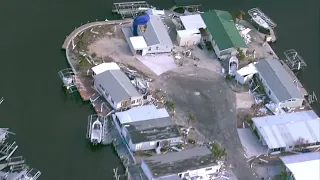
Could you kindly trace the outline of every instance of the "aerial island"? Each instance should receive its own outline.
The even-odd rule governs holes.
[[[277,24],[258,8],[251,9],[246,13],[242,11],[232,13],[222,10],[199,11],[200,5],[191,5],[179,4],[168,10],[158,10],[144,1],[115,3],[113,12],[120,15],[123,19],[91,22],[75,29],[66,39],[62,47],[66,52],[66,56],[70,67],[58,72],[68,93],[78,92],[84,101],[89,101],[97,113],[88,117],[87,138],[94,145],[113,145],[126,170],[125,177],[130,180],[173,180],[194,179],[211,180],[215,179],[224,180],[278,179],[319,180],[320,148],[320,119],[310,105],[317,100],[315,94],[308,94],[294,73],[307,66],[302,58],[293,48],[284,52],[285,59],[280,59],[268,44],[277,41],[276,28]],[[116,180],[120,177],[115,166],[114,173]],[[249,16],[251,21],[245,20],[245,16]]]

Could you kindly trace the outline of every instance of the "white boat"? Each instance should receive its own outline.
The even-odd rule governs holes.
[[[91,134],[90,139],[92,144],[96,145],[102,142],[103,128],[101,121],[100,121],[98,117],[92,124],[91,129]]]
[[[258,8],[253,8],[249,10],[248,13],[251,17],[251,19],[253,24],[261,33],[268,34],[272,33],[273,29],[278,25],[272,20]]]
[[[2,104],[4,100],[4,97],[0,98],[0,104]]]
[[[229,75],[231,76],[235,76],[235,74],[238,69],[238,58],[236,56],[232,56],[229,61]]]

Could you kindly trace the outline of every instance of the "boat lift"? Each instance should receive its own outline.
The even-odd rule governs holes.
[[[15,142],[14,142],[10,144],[8,143],[4,143],[0,144],[0,161],[4,160],[8,160],[13,154],[17,149],[18,147]]]
[[[87,133],[86,138],[89,139],[91,138],[91,133],[93,121],[94,122],[98,117],[101,122],[102,122],[103,126],[102,144],[105,145],[111,144],[112,142],[112,138],[110,134],[111,126],[111,122],[109,121],[109,117],[112,113],[113,115],[114,110],[110,112],[105,116],[103,117],[98,115],[98,114],[89,115],[88,118]]]
[[[251,20],[256,16],[262,17],[260,18],[262,19],[268,24],[270,28],[274,29],[277,25],[274,21],[265,14],[258,8],[253,8],[249,10],[248,9],[248,13],[252,19]]]
[[[134,18],[141,12],[145,11],[150,8],[152,7],[145,1],[134,1],[132,2],[127,2],[117,3],[113,3],[114,8],[113,6],[112,12],[121,15],[122,19],[130,18]]]
[[[83,87],[80,81],[77,76],[73,71],[71,68],[67,68],[58,72],[58,74],[61,79],[63,83],[63,86],[66,87],[66,88],[69,93],[73,93],[77,91],[79,91],[83,89]]]
[[[299,71],[302,67],[306,67],[307,65],[303,59],[296,51],[297,50],[291,49],[290,49],[286,51],[285,50],[284,54],[286,58],[287,59],[283,61],[287,64],[287,66],[293,71]]]

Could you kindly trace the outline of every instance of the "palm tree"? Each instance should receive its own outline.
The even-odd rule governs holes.
[[[283,180],[287,180],[288,178],[288,173],[287,172],[283,170],[283,171],[280,172],[280,179]]]
[[[165,105],[168,109],[169,111],[174,112],[175,108],[175,106],[174,102],[170,101],[166,101],[165,104]]]
[[[217,144],[212,144],[211,149],[212,155],[217,159],[221,159],[223,157],[227,156],[227,152],[225,148],[221,149]]]
[[[239,10],[239,11],[232,14],[232,16],[234,23],[238,23],[240,20],[243,20],[243,16],[245,15],[245,12],[241,10]]]

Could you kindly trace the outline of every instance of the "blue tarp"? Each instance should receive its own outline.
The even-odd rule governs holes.
[[[150,18],[149,14],[143,14],[145,15],[138,16],[134,19],[133,24],[133,35],[136,36],[138,35],[137,31],[138,25],[146,25],[147,23],[150,19]]]

